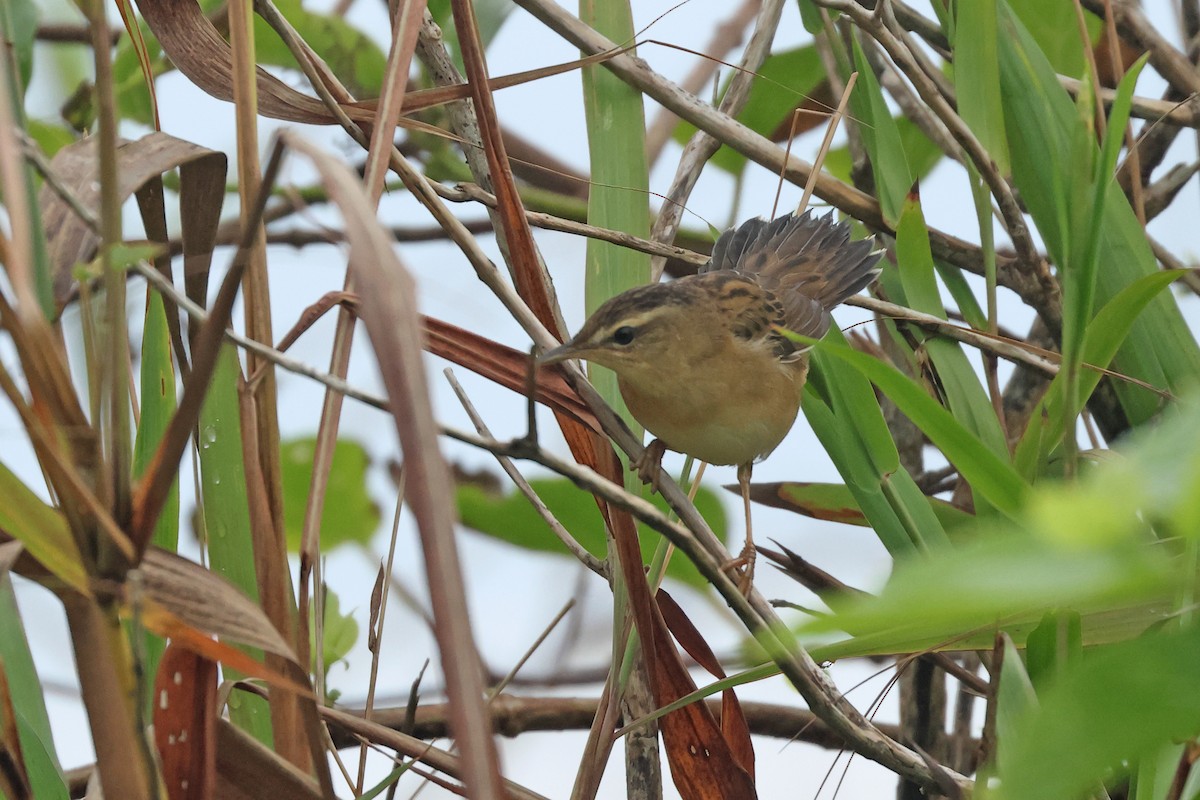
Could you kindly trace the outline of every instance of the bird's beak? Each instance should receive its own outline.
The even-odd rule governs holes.
[[[563,344],[547,351],[537,357],[536,362],[538,366],[544,366],[562,362],[574,357],[578,351],[578,349],[573,340],[569,340]]]

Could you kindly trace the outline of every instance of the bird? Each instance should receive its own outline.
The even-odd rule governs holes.
[[[812,339],[822,338],[832,324],[831,310],[869,285],[877,275],[879,257],[872,238],[850,241],[850,225],[809,211],[801,215],[789,213],[770,221],[756,217],[724,232],[715,242],[711,258],[695,275],[629,289],[598,306],[573,338],[539,356],[539,366],[579,358],[614,370],[621,395],[633,417],[656,438],[631,466],[654,490],[665,449],[682,452],[712,465],[735,465],[746,517],[746,544],[740,555],[725,566],[743,569],[738,587],[746,594],[752,582],[755,553],[750,520],[750,482],[753,464],[769,455],[790,431],[797,417],[808,372],[808,346],[786,336],[784,330]]]

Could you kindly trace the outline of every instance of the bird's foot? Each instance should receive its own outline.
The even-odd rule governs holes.
[[[743,596],[749,596],[753,581],[757,552],[752,542],[748,541],[738,556],[722,565],[722,570],[729,572],[737,582],[739,590]]]
[[[644,450],[643,454],[629,466],[635,471],[642,482],[650,485],[652,492],[658,492],[658,478],[661,468],[661,462],[666,449],[665,443],[658,439],[654,439]]]

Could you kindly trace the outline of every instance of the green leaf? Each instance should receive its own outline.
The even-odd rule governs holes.
[[[1083,348],[1082,361],[1095,367],[1106,368],[1143,311],[1156,296],[1182,275],[1182,271],[1158,271],[1142,277],[1128,286],[1114,297],[1097,313],[1089,327]],[[1065,431],[1062,405],[1065,401],[1064,377],[1056,376],[1032,415],[1027,429],[1017,447],[1014,462],[1022,475],[1032,478],[1042,457],[1059,444]],[[1077,415],[1103,376],[1095,370],[1085,370],[1080,374],[1078,398],[1073,413]]]
[[[820,8],[811,0],[798,0],[798,4],[803,26],[808,33],[815,35],[821,33],[825,27],[820,12]],[[840,12],[830,11],[831,19],[836,19]]]
[[[42,685],[29,646],[9,574],[3,571],[0,575],[0,660],[15,714],[24,767],[29,778],[34,797],[55,800],[66,800],[69,796],[54,747],[49,717],[46,710]]]
[[[894,228],[899,219],[903,202],[915,179],[907,161],[899,130],[888,109],[879,84],[857,40],[852,39],[853,53],[858,79],[850,101],[863,142],[871,161],[882,213],[886,221]]]
[[[1003,629],[1017,642],[1026,642],[1032,654],[1030,672],[1043,684],[1049,672],[1060,673],[1053,686],[1060,685],[1076,662],[1059,656],[1088,646],[1126,640],[1163,626],[1190,597],[1195,583],[1194,560],[1180,557],[1180,550],[1195,549],[1194,541],[1167,548],[1155,534],[1200,536],[1200,453],[1193,444],[1200,438],[1200,401],[1185,398],[1170,409],[1161,424],[1134,435],[1117,451],[1069,483],[1042,485],[1027,494],[1028,500],[1012,521],[997,517],[979,521],[976,534],[963,546],[938,550],[926,558],[901,561],[879,596],[849,600],[835,608],[835,615],[813,621],[805,630],[812,633],[841,630],[852,638],[814,648],[814,658],[833,658],[884,652],[913,652],[929,647],[991,648],[991,633]]]
[[[256,603],[259,597],[242,446],[242,433],[237,384],[240,369],[237,353],[231,345],[224,344],[199,417],[198,440],[200,468],[202,537],[207,547],[212,570],[230,581]],[[264,699],[235,691],[230,698],[231,720],[269,747],[272,737],[269,707]],[[260,661],[263,653],[252,648],[241,648]],[[227,679],[236,674],[228,668],[223,668]]]
[[[892,367],[843,345],[834,344],[828,337],[819,344],[818,351],[847,363],[881,389],[911,421],[922,430],[971,485],[976,493],[1005,514],[1015,514],[1020,508],[1028,486],[1012,467],[993,452],[913,381]]]
[[[38,13],[38,4],[29,0],[10,0],[0,4],[0,30],[3,34],[7,45],[13,50],[21,92],[17,97],[23,96],[32,76],[33,56],[34,46],[37,39]]]
[[[906,557],[918,551],[940,546],[948,542],[942,526],[908,473],[900,464],[899,456],[870,382],[851,367],[816,350],[811,357],[812,371],[801,403],[806,416],[880,541],[895,558]],[[832,328],[825,341],[845,341],[839,330]]]
[[[113,81],[119,114],[122,119],[135,121],[152,128],[155,122],[153,102],[142,63],[136,46],[127,32],[119,40],[113,60]],[[163,54],[159,42],[147,24],[139,18],[138,26],[145,49],[145,55],[152,76],[157,77],[175,68]]]
[[[1082,632],[1082,620],[1077,612],[1070,611],[1062,612],[1052,611],[1043,616],[1042,620],[1026,639],[1026,667],[1029,679],[1035,687],[1043,688],[1047,686],[1082,654],[1083,643]]]
[[[35,119],[29,119],[26,128],[28,133],[48,159],[52,159],[59,150],[75,141],[77,136],[72,131],[63,126]]]
[[[588,197],[588,224],[643,237],[650,235],[649,172],[645,146],[645,115],[642,95],[599,64],[583,67],[583,94],[592,184]],[[609,298],[650,279],[650,256],[624,247],[590,238],[586,245],[585,280],[585,312],[590,314]],[[634,34],[632,14],[627,0],[581,0],[579,19],[616,43],[633,40]],[[601,395],[636,432],[641,428],[628,412],[618,390],[615,376],[611,371],[589,363],[589,376]]]
[[[1131,782],[1129,796],[1132,800],[1160,800],[1167,797],[1185,749],[1185,744],[1172,742],[1159,749],[1156,755],[1140,759],[1131,775]],[[1185,785],[1181,797],[1195,798],[1197,790],[1195,786],[1197,775],[1194,770]]]
[[[337,662],[344,660],[353,648],[358,639],[359,627],[352,613],[342,614],[340,610],[340,600],[337,594],[326,587],[324,591],[323,638],[321,642],[324,671],[326,676]],[[310,617],[310,641],[315,641],[315,625]],[[312,655],[312,668],[315,673],[317,666],[315,650]]]
[[[141,352],[140,379],[140,419],[135,438],[133,472],[135,478],[141,478],[152,461],[177,406],[174,361],[163,300],[158,292],[148,291]],[[172,552],[177,550],[179,536],[180,514],[179,486],[177,477],[172,483],[163,505],[152,536],[152,544]],[[164,639],[146,631],[143,647],[146,674],[154,676],[165,645]],[[146,703],[153,703],[153,697],[144,697]]]
[[[177,406],[174,362],[165,310],[161,294],[149,290],[143,332],[140,375],[140,422],[135,439],[133,468],[135,477],[140,478],[151,462]],[[178,544],[180,503],[177,479],[172,485],[155,528],[152,544],[174,552]]]
[[[1171,743],[1186,740],[1200,733],[1200,691],[1195,680],[1196,664],[1200,663],[1200,627],[1193,624],[1182,630],[1154,632],[1132,642],[1116,644],[1086,655],[1075,668],[1068,669],[1055,684],[1040,693],[1040,706],[1029,710],[1014,724],[1009,743],[998,764],[998,786],[993,797],[1045,800],[1084,796],[1096,786],[1121,775],[1128,764],[1154,756]]]
[[[1003,638],[1004,649],[997,695],[996,718],[996,749],[999,754],[1004,754],[1010,748],[1016,722],[1021,716],[1037,706],[1037,696],[1032,682],[1011,637],[1004,633]],[[989,765],[989,772],[994,765]]]
[[[1077,32],[1078,28],[1074,0],[1008,0],[1008,5],[1028,29],[1040,51],[1058,73],[1078,78],[1083,76],[1086,62],[1084,47]],[[1102,26],[1102,20],[1085,11],[1085,20],[1089,35],[1088,48],[1098,39]],[[970,44],[979,46],[973,39]]]
[[[1009,454],[1005,433],[1001,428],[990,399],[979,378],[959,344],[942,337],[925,337],[923,342],[935,369],[950,412],[968,428],[974,436],[1000,458],[1007,461]],[[945,319],[944,305],[938,288],[926,224],[918,197],[910,195],[905,201],[896,236],[896,250],[898,270],[909,306],[916,310]]]
[[[47,505],[8,468],[0,462],[0,529],[22,543],[26,551],[43,566],[69,587],[85,595],[90,595],[89,580],[79,549],[65,519],[59,511]]]
[[[335,444],[320,527],[322,552],[349,543],[366,544],[378,528],[382,513],[370,496],[367,487],[367,473],[371,458],[359,443],[339,439]],[[313,436],[281,441],[281,477],[284,505],[284,524],[289,552],[299,552],[305,512],[311,489],[316,440]]]
[[[564,554],[566,549],[525,497],[517,491],[500,495],[477,484],[459,484],[456,493],[457,507],[462,524],[494,538],[531,550]],[[604,522],[593,497],[564,478],[531,479],[530,484],[554,516],[581,545],[596,557],[603,558],[607,548]],[[695,505],[720,539],[725,542],[727,525],[724,510],[717,495],[703,486],[696,495]],[[706,588],[708,583],[688,560],[673,557],[667,572],[669,576],[698,588]],[[658,536],[643,526],[640,531],[643,555],[647,559],[653,554]],[[649,499],[666,514],[668,508],[657,494]]]
[[[1002,6],[999,45],[1002,90],[1014,180],[1054,260],[1061,267],[1068,259],[1065,209],[1077,206],[1087,210],[1090,197],[1084,196],[1076,203],[1067,189],[1080,177],[1073,173],[1073,143],[1086,140],[1074,105],[1058,82],[1057,75],[1019,21]],[[1164,293],[1155,298],[1131,329],[1113,363],[1114,369],[1157,387],[1181,393],[1200,371],[1200,350],[1171,295]],[[1102,306],[1139,278],[1159,271],[1143,230],[1121,192],[1107,192],[1097,233],[1096,303]],[[1148,420],[1158,412],[1160,403],[1156,395],[1126,383],[1116,382],[1116,390],[1132,426]]]
[[[1166,555],[1131,541],[1098,548],[1064,547],[1037,536],[1007,535],[996,525],[980,529],[975,541],[956,548],[944,548],[927,558],[901,561],[883,591],[877,595],[839,605],[832,616],[815,620],[800,631],[818,635],[840,630],[852,635],[849,639],[810,648],[814,658],[826,660],[872,654],[919,652],[926,649],[991,649],[996,631],[1007,631],[1015,641],[1022,641],[1040,624],[1045,612],[1066,607],[1080,613],[1083,639],[1088,645],[1130,639],[1163,620],[1184,577]]]
[[[914,123],[904,116],[892,117],[899,134],[905,157],[914,180],[923,180],[945,156],[944,152]],[[826,171],[845,182],[851,182],[851,157],[848,145],[829,150],[824,163]]]
[[[972,0],[956,4],[954,77],[959,113],[996,164],[1002,175],[1010,172],[1007,142],[1004,135],[1004,116],[1000,93],[999,68],[997,52],[998,22],[996,0]]]

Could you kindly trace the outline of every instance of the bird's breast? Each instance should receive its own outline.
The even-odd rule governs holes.
[[[628,375],[618,373],[621,393],[632,415],[648,430],[670,448],[715,465],[746,464],[770,453],[788,433],[796,419],[807,368],[806,360],[788,365],[763,352],[747,352],[742,359],[722,359],[720,364],[673,362],[650,374]]]

